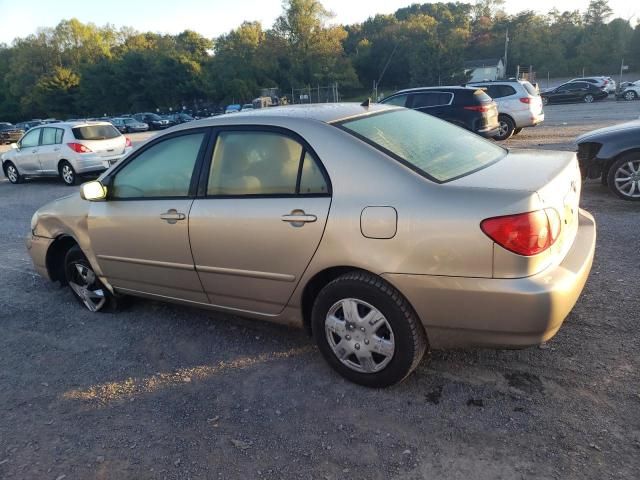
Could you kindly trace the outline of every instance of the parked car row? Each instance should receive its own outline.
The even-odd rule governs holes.
[[[433,87],[417,88],[399,91],[383,99],[380,103],[405,107],[430,114],[485,137],[503,141],[520,132],[522,128],[535,126],[544,121],[543,103],[537,91],[528,81],[518,80],[475,82],[459,86]]]

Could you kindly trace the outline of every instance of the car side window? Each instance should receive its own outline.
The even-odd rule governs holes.
[[[25,148],[36,147],[39,143],[40,133],[42,129],[33,129],[24,136],[20,142],[20,147]]]
[[[59,128],[55,129],[55,143],[58,144],[62,144],[63,137],[64,135],[64,130],[62,129],[57,129]]]
[[[381,103],[383,103],[387,105],[400,106],[404,107],[406,104],[408,97],[408,95],[397,95],[395,96],[390,98]]]
[[[305,152],[302,167],[299,190],[299,194],[328,194],[328,186],[317,161],[309,152]]]
[[[207,186],[207,195],[241,196],[252,195],[283,195],[328,193],[328,189],[320,168],[314,158],[305,152],[304,147],[297,141],[287,136],[273,132],[239,131],[227,131],[219,133],[216,143]],[[298,185],[299,174],[301,176],[300,187]],[[302,172],[299,171],[302,162]],[[317,176],[322,176],[322,182]]]
[[[440,92],[426,92],[424,93],[418,93],[413,95],[412,103],[411,107],[415,109],[416,108],[422,108],[440,106],[449,104],[452,97],[452,93]]]
[[[199,132],[168,138],[144,150],[134,158],[115,174],[111,187],[111,198],[116,199],[163,198],[188,197],[194,169],[205,134]]]
[[[56,133],[57,129],[48,127],[41,130],[43,130],[40,145],[53,145],[57,143],[56,140]]]

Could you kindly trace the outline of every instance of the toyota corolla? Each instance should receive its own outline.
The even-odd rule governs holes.
[[[433,117],[402,108],[377,105],[339,104],[276,108],[207,119],[177,126],[147,142],[94,181],[81,186],[80,193],[48,204],[34,214],[27,246],[40,275],[69,286],[82,305],[95,313],[114,309],[122,296],[137,296],[203,307],[301,327],[312,334],[327,362],[344,377],[363,385],[379,387],[397,383],[409,375],[429,348],[472,346],[517,347],[539,344],[554,336],[577,301],[587,279],[593,259],[596,233],[594,218],[579,207],[581,177],[574,152],[508,151],[474,134]]]

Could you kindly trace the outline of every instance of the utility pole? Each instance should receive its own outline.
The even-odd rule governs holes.
[[[509,31],[507,26],[505,37],[505,41],[504,60],[504,72],[503,76],[504,78],[508,78],[507,73],[507,65],[508,51],[509,35]]]

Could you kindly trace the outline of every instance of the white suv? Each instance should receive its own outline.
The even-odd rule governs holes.
[[[599,88],[610,94],[616,92],[616,83],[611,77],[601,76],[595,76],[593,77],[584,77],[571,79],[568,83],[577,82],[587,82],[595,85]]]
[[[534,86],[526,80],[505,80],[503,81],[492,81],[474,82],[466,85],[482,88],[493,98],[497,105],[499,114],[499,133],[493,137],[497,140],[505,140],[518,133],[525,127],[536,126],[544,121],[544,115],[542,99]]]
[[[623,86],[620,92],[616,96],[625,100],[630,101],[640,99],[640,80],[629,83]]]
[[[12,145],[12,149],[0,157],[4,173],[11,183],[21,183],[25,177],[48,176],[59,176],[66,185],[75,185],[79,175],[104,171],[125,156],[132,148],[130,140],[122,135],[112,124],[105,122],[66,122],[40,126],[30,130],[16,143]]]

